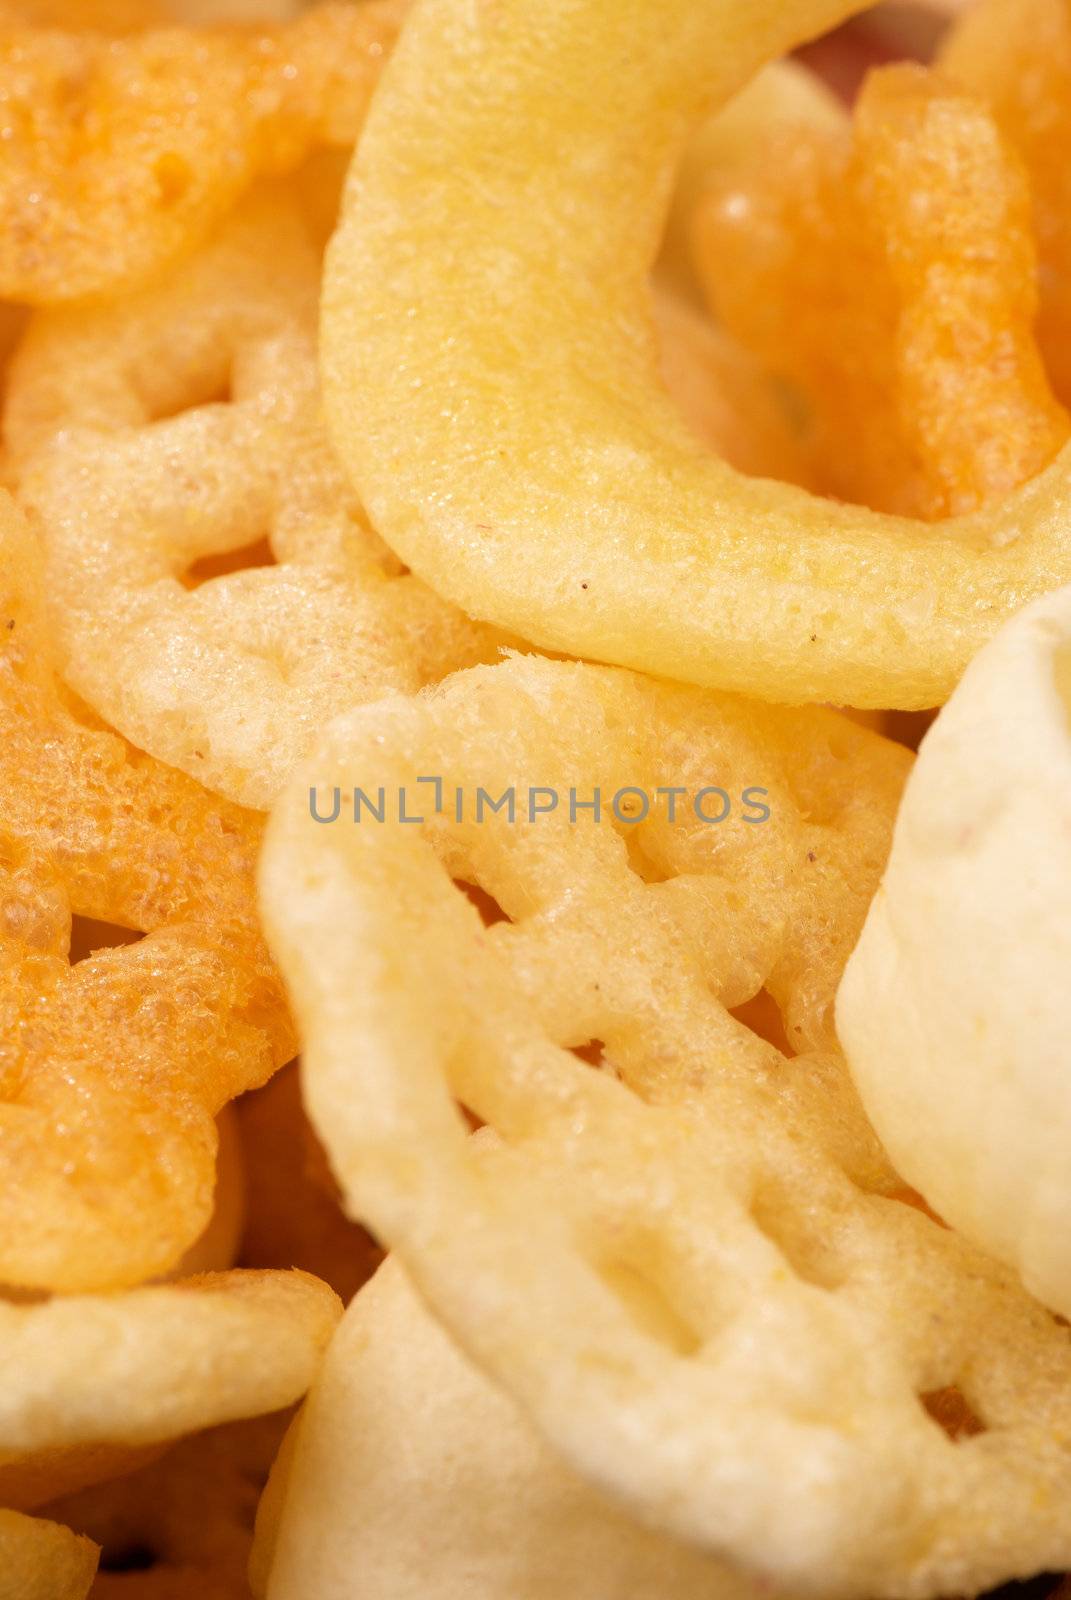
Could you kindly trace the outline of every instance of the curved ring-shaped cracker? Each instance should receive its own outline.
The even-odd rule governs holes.
[[[727,99],[762,61],[859,8],[852,0],[669,0],[591,0],[548,8],[537,0],[498,0],[492,7],[428,0],[412,15],[362,135],[324,281],[325,398],[335,442],[377,530],[414,570],[460,605],[543,646],[781,700],[823,699],[859,706],[930,707],[945,698],[974,651],[1015,606],[1071,577],[1070,453],[998,506],[938,527],[827,503],[787,486],[742,479],[687,437],[658,380],[647,283],[674,163],[697,116]],[[600,227],[588,225],[593,199],[600,201]],[[598,74],[588,45],[599,38]]]
[[[163,1444],[214,1425],[281,1409],[304,1394],[337,1321],[341,1306],[328,1286],[301,1272],[228,1272],[110,1295],[82,1295],[26,1304],[0,1303],[0,1502],[30,1510],[58,1496],[127,1471]]]

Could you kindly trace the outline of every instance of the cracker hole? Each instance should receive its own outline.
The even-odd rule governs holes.
[[[934,1223],[942,1228],[947,1229],[948,1225],[929,1205],[921,1194],[905,1184],[901,1184],[896,1188],[888,1192],[884,1197],[908,1206],[921,1213]]]
[[[125,947],[138,942],[146,936],[142,931],[75,914],[72,918],[68,959],[72,966],[105,949]]]
[[[695,1356],[703,1346],[704,1341],[672,1305],[664,1290],[645,1273],[626,1260],[604,1260],[598,1264],[597,1269],[603,1281],[623,1305],[640,1330],[683,1357]]]
[[[607,1052],[607,1048],[604,1042],[598,1039],[593,1039],[582,1045],[569,1048],[569,1053],[573,1055],[588,1068],[598,1071],[618,1081],[623,1081],[621,1073]]]
[[[143,1572],[150,1571],[158,1565],[158,1556],[149,1546],[138,1542],[133,1542],[115,1547],[105,1546],[102,1550],[99,1566],[100,1572],[114,1574]]]
[[[458,1100],[455,1104],[467,1127],[469,1133],[476,1133],[487,1125],[482,1118],[466,1104]]]
[[[886,713],[885,733],[887,737],[905,746],[913,751],[917,751],[921,742],[937,715],[936,710],[910,712],[894,711]]]
[[[254,542],[237,549],[213,554],[200,558],[188,567],[180,580],[188,590],[194,590],[205,582],[241,571],[269,567],[276,564],[268,538],[264,536]]]
[[[480,885],[464,880],[455,880],[455,884],[467,897],[477,910],[485,927],[489,927],[511,920],[508,915],[494,897]]]
[[[642,824],[638,826],[622,827],[619,831],[625,839],[628,864],[632,871],[647,885],[654,885],[667,882],[678,876],[677,870],[663,866],[652,858],[644,848],[643,829]]]
[[[207,406],[233,403],[231,355],[226,349],[216,352],[200,370],[171,374],[166,371],[145,375],[131,374],[131,381],[139,397],[147,423],[162,423]]]
[[[793,1058],[797,1053],[788,1038],[780,1008],[771,994],[764,988],[743,1004],[731,1010],[730,1015],[759,1037],[771,1045],[787,1058]]]
[[[972,1410],[962,1393],[956,1386],[952,1385],[919,1396],[920,1402],[926,1412],[954,1442],[964,1439],[975,1437],[987,1431],[985,1425]]]
[[[1068,1577],[1066,1573],[1045,1572],[1024,1580],[1012,1581],[985,1593],[979,1600],[1046,1600],[1058,1593]]]

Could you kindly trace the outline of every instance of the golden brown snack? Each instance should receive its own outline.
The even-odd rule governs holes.
[[[899,66],[871,73],[856,110],[853,135],[785,120],[719,169],[710,165],[695,224],[697,260],[715,310],[772,371],[797,386],[814,435],[823,489],[844,498],[926,520],[972,512],[1016,488],[1048,465],[1069,436],[1069,420],[1049,390],[1034,337],[1037,297],[1029,190],[1025,173],[983,106],[922,67]]]
[[[782,391],[741,343],[674,291],[660,291],[654,300],[655,325],[660,347],[660,369],[665,386],[698,440],[721,453],[738,471],[804,484],[813,482],[813,466],[792,408]]]
[[[171,1270],[206,1225],[212,1212],[217,1141],[215,1117],[227,1100],[265,1079],[293,1050],[288,1010],[258,923],[251,874],[260,836],[259,819],[209,795],[191,780],[135,750],[65,699],[51,673],[38,588],[37,551],[23,521],[6,497],[0,509],[0,982],[0,1284],[73,1291],[136,1283]],[[146,936],[120,944],[108,924]]]
[[[457,667],[496,656],[498,639],[407,574],[373,534],[335,463],[320,422],[314,332],[320,264],[295,197],[279,188],[256,194],[195,259],[144,292],[113,305],[43,314],[32,323],[12,370],[7,418],[8,446],[22,469],[20,495],[42,533],[63,673],[81,695],[133,742],[241,804],[266,808],[318,727],[337,712],[390,689],[415,689]]]
[[[1063,0],[979,0],[966,9],[942,47],[941,66],[951,77],[988,102],[1009,141],[1019,150],[1030,176],[1034,227],[1040,261],[1040,309],[1038,337],[1057,391],[1065,404],[1071,401],[1071,183],[1066,156],[1068,131],[1071,126],[1071,23]]]
[[[305,1392],[339,1316],[340,1302],[327,1286],[303,1273],[229,1272],[110,1295],[84,1295],[20,1304],[0,1298],[0,1504],[25,1510],[142,1465],[170,1441],[221,1423],[274,1411],[291,1404]]]
[[[288,24],[254,31],[161,27],[116,38],[0,24],[0,66],[6,87],[0,118],[0,199],[6,224],[0,237],[0,296],[37,305],[128,292],[200,242],[258,175],[291,172],[317,145],[352,145],[382,64],[404,15],[405,0],[329,1]]]
[[[1071,1560],[1065,1432],[1071,1424],[1071,1336],[998,1267],[920,1209],[898,1183],[860,1114],[832,1038],[831,994],[883,862],[907,753],[831,712],[790,713],[590,667],[518,658],[499,668],[476,669],[415,700],[392,699],[339,720],[273,811],[261,867],[262,905],[304,1035],[305,1098],[351,1207],[397,1255],[468,1355],[514,1396],[570,1464],[654,1525],[784,1584],[843,1596],[971,1594],[1015,1575]],[[714,782],[702,804],[732,816],[714,827],[635,801],[634,820],[571,816],[567,794],[682,787],[694,794]],[[497,800],[509,784],[561,794],[542,814],[474,813],[477,784]],[[785,1042],[780,1051],[730,1014],[763,991],[777,1004]],[[957,1388],[976,1426],[953,1442],[927,1409],[926,1398]],[[350,812],[352,786],[391,796],[384,822]],[[475,884],[501,911],[488,927],[456,882]],[[750,827],[742,811],[758,785],[771,817]],[[440,812],[418,779],[438,773],[444,780]],[[399,825],[397,789],[425,827]],[[472,1139],[459,1105],[486,1126]],[[457,785],[469,798],[456,822]]]
[[[853,10],[851,0],[749,0],[745,16],[734,1],[585,0],[550,12],[539,0],[500,0],[487,27],[481,10],[426,0],[411,17],[359,143],[325,277],[323,354],[326,406],[336,446],[377,530],[412,568],[458,604],[544,647],[783,701],[820,699],[867,708],[925,708],[945,699],[972,653],[1016,605],[1071,578],[1071,535],[1064,512],[1071,451],[1006,501],[939,527],[816,500],[795,487],[745,479],[705,453],[675,415],[659,379],[648,284],[674,168],[693,124],[727,100],[762,62]],[[598,203],[601,227],[580,225]]]

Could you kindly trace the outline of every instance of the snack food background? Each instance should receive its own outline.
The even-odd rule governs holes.
[[[1071,1570],[1071,1294],[1068,1271],[1068,615],[1071,11],[1058,0],[81,0],[0,0],[0,1600],[969,1600],[1005,1586],[1047,1600]]]

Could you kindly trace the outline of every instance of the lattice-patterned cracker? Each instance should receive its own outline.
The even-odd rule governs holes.
[[[76,1291],[136,1283],[171,1270],[212,1215],[217,1141],[215,1118],[225,1102],[266,1079],[293,1050],[289,1015],[257,921],[252,871],[260,836],[260,820],[132,748],[64,697],[51,674],[37,582],[37,551],[24,522],[6,498],[0,514],[0,1014],[0,1285]]]
[[[351,145],[405,9],[404,0],[363,0],[360,4],[324,3],[288,24],[251,30],[163,26],[114,38],[94,33],[66,32],[0,21],[0,60],[6,89],[0,113],[0,193],[5,223],[0,242],[0,297],[38,305],[126,293],[197,244],[259,174],[289,172],[320,145]]]
[[[978,1591],[1014,1574],[1069,1562],[1071,1337],[1004,1272],[913,1204],[907,1204],[854,1102],[832,1035],[832,991],[884,859],[907,753],[830,712],[770,709],[583,666],[521,659],[457,676],[432,696],[390,700],[339,720],[273,813],[261,868],[263,909],[304,1032],[306,1101],[353,1210],[396,1253],[465,1349],[514,1395],[571,1463],[657,1525],[788,1584],[832,1595],[931,1595]],[[567,803],[530,823],[503,813],[453,822],[456,786],[506,786],[592,789],[720,786],[734,807],[721,827],[654,814],[637,824],[569,820]],[[349,791],[406,788],[410,816],[442,775],[444,813],[423,827],[350,820]],[[792,1060],[729,1014],[763,990],[777,1004]],[[964,1437],[950,1439],[925,1404],[955,1388]],[[476,884],[511,919],[486,926],[451,879]],[[750,826],[736,806],[750,786],[765,788],[770,820]],[[472,1141],[457,1102],[489,1127]]]
[[[32,327],[12,373],[7,435],[15,459],[26,463],[20,491],[42,534],[65,675],[83,697],[133,742],[242,804],[265,808],[315,732],[331,715],[392,688],[410,690],[497,652],[496,638],[406,573],[372,533],[335,464],[319,422],[314,325],[320,267],[295,200],[277,189],[253,199],[196,260],[123,305],[43,315]]]

